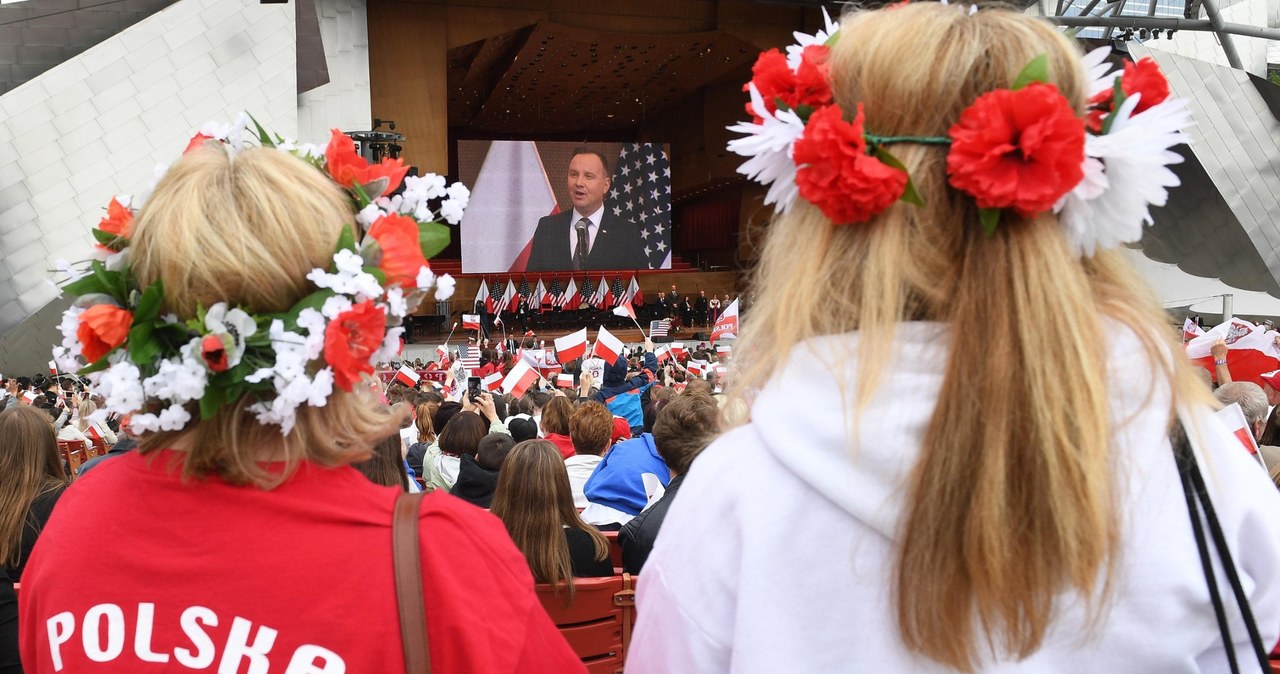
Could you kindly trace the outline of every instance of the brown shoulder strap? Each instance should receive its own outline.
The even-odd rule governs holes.
[[[423,493],[402,493],[395,503],[393,521],[393,560],[402,639],[407,674],[431,674],[419,542],[419,511]]]

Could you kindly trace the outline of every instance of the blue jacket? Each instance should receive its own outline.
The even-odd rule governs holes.
[[[665,487],[670,482],[670,470],[657,451],[651,434],[645,433],[639,437],[621,442],[608,451],[584,486],[584,493],[589,502],[611,507],[632,515],[638,515],[648,503],[642,477],[643,473],[654,473]]]
[[[625,359],[620,356],[615,363],[606,365],[603,384],[596,395],[595,400],[605,403],[612,414],[625,419],[632,429],[644,427],[643,409],[640,396],[654,384],[657,367],[657,359],[651,351],[644,354],[644,368],[642,374],[625,380],[627,364]]]

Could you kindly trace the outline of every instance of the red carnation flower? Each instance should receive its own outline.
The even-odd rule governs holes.
[[[80,314],[78,320],[77,338],[81,345],[82,353],[89,364],[94,363],[125,342],[132,324],[133,315],[130,311],[108,304],[100,304],[91,307]]]
[[[815,108],[830,105],[833,101],[829,78],[829,67],[827,63],[829,48],[823,45],[811,45],[804,48],[798,70],[793,72],[785,55],[775,48],[762,53],[753,67],[753,77],[751,82],[743,87],[744,92],[748,91],[749,84],[755,84],[770,113],[776,112],[779,101],[793,109],[800,105],[808,105]],[[759,124],[760,118],[748,101],[745,108]]]
[[[205,336],[201,342],[201,354],[206,365],[212,372],[219,373],[225,371],[228,367],[228,362],[225,343],[219,335],[210,334]]]
[[[215,140],[214,137],[206,135],[202,133],[196,133],[190,140],[188,145],[183,152],[184,155],[202,147],[206,141]]]
[[[105,233],[126,239],[130,238],[133,215],[131,210],[120,203],[117,199],[113,197],[107,208],[107,216],[101,219],[97,228]]]
[[[982,95],[961,114],[961,119],[949,130],[953,142],[947,158],[947,170],[952,186],[975,197],[979,208],[1013,208],[1024,217],[1046,211],[1082,180],[1085,138],[1083,121],[1076,116],[1069,102],[1052,84],[1035,83],[1018,90],[996,90]]]
[[[351,391],[362,375],[373,373],[374,367],[370,360],[381,346],[385,333],[385,311],[375,306],[370,299],[356,305],[351,309],[338,315],[327,327],[325,333],[324,357],[329,366],[333,368],[335,383],[344,391]]]
[[[399,214],[388,214],[377,219],[370,228],[369,235],[377,241],[382,251],[380,267],[386,275],[388,285],[399,285],[406,288],[416,287],[416,278],[420,269],[428,264],[419,244],[419,228],[414,220]]]
[[[1150,57],[1144,57],[1136,62],[1126,62],[1121,78],[1121,88],[1127,98],[1136,94],[1142,94],[1133,114],[1140,113],[1165,101],[1170,95],[1168,81],[1160,70],[1158,64]],[[1090,98],[1087,118],[1088,128],[1095,133],[1100,133],[1103,118],[1114,109],[1114,88],[1110,88]]]
[[[807,123],[804,134],[794,145],[793,157],[798,167],[796,182],[801,196],[818,207],[836,224],[863,222],[885,209],[901,197],[908,180],[906,172],[886,165],[866,152],[867,146],[863,132],[863,108],[859,102],[853,123],[844,121],[838,106],[824,107],[814,112]]]
[[[396,190],[407,175],[409,167],[404,165],[402,159],[384,159],[380,164],[371,165],[354,151],[354,141],[338,130],[334,128],[331,132],[331,139],[325,151],[327,169],[336,182],[349,189],[356,185],[366,185],[384,177],[388,179],[388,184],[381,192],[366,195],[371,199]]]

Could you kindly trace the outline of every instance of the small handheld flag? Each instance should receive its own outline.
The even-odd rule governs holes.
[[[587,338],[587,330],[584,328],[579,331],[554,340],[558,360],[562,363],[568,362],[581,357],[585,354]]]
[[[593,356],[601,358],[607,365],[616,362],[623,351],[623,343],[617,337],[613,335],[602,325],[599,329],[593,352]]]
[[[394,381],[409,387],[416,386],[421,376],[415,371],[407,366],[401,366],[394,377]]]

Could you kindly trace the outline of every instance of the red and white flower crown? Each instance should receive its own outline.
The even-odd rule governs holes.
[[[357,211],[355,233],[344,227],[329,268],[314,268],[307,276],[316,289],[284,313],[258,315],[223,302],[199,308],[191,321],[160,313],[164,289],[160,281],[141,288],[130,268],[129,248],[133,215],[143,199],[113,198],[94,232],[99,257],[67,283],[64,290],[78,298],[61,320],[62,345],[53,352],[62,371],[86,375],[106,401],[100,414],[130,414],[133,432],[180,431],[190,423],[197,408],[202,419],[209,419],[223,406],[250,395],[251,409],[260,423],[279,425],[286,436],[292,431],[299,406],[324,407],[335,386],[348,392],[381,361],[392,359],[399,352],[402,320],[434,285],[438,301],[452,296],[455,281],[447,275],[435,277],[427,261],[449,243],[450,230],[435,217],[457,225],[470,195],[461,183],[447,184],[442,176],[406,177],[408,169],[399,158],[372,165],[355,153],[353,140],[335,129],[325,149],[269,134],[243,112],[233,124],[207,124],[189,142],[186,152],[196,151],[208,143],[222,143],[232,156],[249,143],[242,138],[252,121],[259,146],[286,152],[326,173],[350,195]],[[403,182],[404,192],[388,198]]]
[[[1169,85],[1152,58],[1126,63],[1120,74],[1104,62],[1111,48],[1102,46],[1083,57],[1090,78],[1088,118],[1081,120],[1055,85],[1049,82],[1047,56],[1036,57],[1008,88],[981,94],[961,115],[945,137],[879,136],[865,130],[861,102],[851,111],[834,103],[827,56],[839,33],[839,25],[824,14],[826,27],[815,35],[799,34],[785,56],[775,49],[762,53],[753,68],[753,78],[743,89],[751,94],[747,110],[755,119],[728,128],[746,136],[728,142],[728,149],[747,158],[738,171],[768,188],[765,203],[787,213],[798,195],[816,206],[837,225],[865,222],[899,200],[923,205],[903,165],[886,148],[899,142],[949,146],[946,164],[950,186],[974,197],[986,232],[993,233],[1005,208],[1025,217],[1052,210],[1057,213],[1073,246],[1083,255],[1141,239],[1143,224],[1152,222],[1149,208],[1167,203],[1167,189],[1181,184],[1169,166],[1184,160],[1170,148],[1191,141],[1184,131],[1192,124],[1187,100],[1170,97]]]

